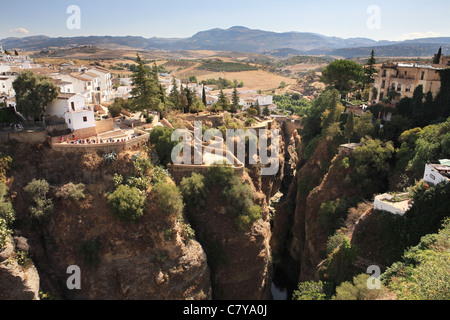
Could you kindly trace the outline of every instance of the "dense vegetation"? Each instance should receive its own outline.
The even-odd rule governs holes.
[[[223,202],[221,203],[226,210],[226,214],[233,220],[238,229],[245,231],[256,221],[261,218],[261,208],[254,203],[254,197],[253,192],[249,185],[242,182],[238,177],[234,175],[234,171],[231,167],[220,165],[215,165],[209,168],[208,176],[203,176],[198,174],[194,174],[188,178],[183,178],[180,186],[184,201],[187,205],[188,210],[204,210],[203,206],[208,195],[210,194],[211,190],[215,190],[219,191],[219,195]]]
[[[448,282],[448,244],[443,240],[448,234],[448,221],[439,236],[435,235],[450,214],[450,183],[430,186],[421,181],[426,162],[450,158],[450,85],[448,69],[442,72],[442,88],[436,97],[422,91],[420,86],[415,90],[413,98],[403,98],[395,109],[388,109],[383,105],[372,106],[361,115],[344,113],[339,93],[349,93],[356,80],[367,86],[371,83],[375,70],[369,66],[364,69],[350,62],[336,61],[328,67],[323,79],[331,86],[309,105],[303,108],[302,157],[308,160],[320,144],[327,140],[329,154],[337,154],[339,144],[354,142],[359,144],[349,156],[340,160],[341,169],[349,173],[343,181],[348,188],[358,190],[359,199],[339,198],[322,204],[319,214],[319,225],[329,237],[326,256],[320,268],[320,282],[301,282],[294,295],[294,299],[378,299],[394,293],[401,299],[448,299],[448,287],[442,284]],[[372,202],[374,195],[386,192],[407,192],[412,199],[412,206],[403,217],[377,211],[378,234],[370,235],[379,239],[380,263],[390,267],[385,276],[385,286],[380,290],[368,290],[366,283],[369,276],[356,266],[360,248],[348,239],[345,232],[346,220],[358,202]],[[377,116],[381,110],[392,112],[393,116],[390,122],[381,121]],[[367,234],[358,233],[353,235],[355,243],[362,241]],[[293,97],[286,97],[282,100],[289,102]],[[345,69],[347,74],[340,72],[341,68]]]
[[[276,104],[278,108],[282,113],[286,111],[294,114],[300,116],[307,114],[307,110],[310,106],[310,102],[308,100],[301,98],[299,94],[294,94],[292,95],[287,94],[283,95],[274,95],[273,98],[274,104]]]

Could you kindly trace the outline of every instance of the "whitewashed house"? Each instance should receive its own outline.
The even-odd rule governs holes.
[[[94,112],[92,108],[85,105],[84,98],[80,95],[72,93],[61,93],[53,103],[47,107],[45,115],[51,117],[56,117],[64,120],[68,127],[70,129],[74,131],[88,128],[96,126]]]
[[[99,89],[101,96],[102,101],[108,101],[113,99],[113,94],[112,89],[113,91],[112,78],[111,73],[109,70],[102,68],[98,67],[94,67],[94,68],[88,70],[88,73],[95,74],[99,75],[99,84],[97,89]]]
[[[450,166],[443,164],[449,162],[449,160],[443,160],[438,164],[434,164],[430,163],[426,164],[425,169],[423,180],[428,183],[432,185],[436,185],[442,182],[449,182],[450,180]]]
[[[64,81],[73,83],[75,93],[80,94],[85,98],[85,103],[90,104],[101,103],[101,96],[99,90],[100,76],[96,74],[92,73],[78,72],[80,73],[60,74],[59,78]]]

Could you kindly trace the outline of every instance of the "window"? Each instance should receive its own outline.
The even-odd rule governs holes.
[[[386,77],[386,70],[383,70],[383,72],[382,77]]]
[[[71,107],[74,112],[75,110],[75,103],[73,102],[71,102]]]
[[[87,121],[87,116],[84,116],[83,118],[83,122],[87,122],[88,120]]]
[[[383,101],[384,97],[384,93],[382,91],[380,94],[379,101]]]
[[[398,84],[397,89],[398,92],[401,92],[402,91],[402,87],[401,84]]]
[[[381,88],[384,89],[386,84],[386,82],[384,79],[382,82]]]
[[[421,80],[424,80],[425,73],[426,72],[422,71],[421,76]]]
[[[411,85],[407,85],[405,91],[407,92],[411,92],[412,90],[412,86]]]
[[[396,85],[394,82],[391,86],[391,90],[394,91],[396,90]]]

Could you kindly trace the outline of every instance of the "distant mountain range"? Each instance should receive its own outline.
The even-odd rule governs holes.
[[[190,38],[148,38],[133,36],[100,36],[78,37],[63,37],[53,38],[45,36],[36,36],[20,38],[7,38],[0,41],[5,49],[21,49],[30,51],[67,48],[88,45],[109,49],[124,49],[178,51],[195,50],[230,51],[257,53],[268,53],[273,52],[280,55],[319,55],[323,54],[348,58],[355,57],[364,57],[370,55],[371,49],[375,50],[377,56],[406,57],[431,56],[436,53],[439,47],[443,47],[444,53],[450,48],[450,37],[428,38],[395,42],[391,41],[377,41],[366,38],[355,38],[345,39],[337,37],[329,37],[314,33],[296,32],[279,33],[253,29],[237,26],[227,29],[215,29],[199,32]]]

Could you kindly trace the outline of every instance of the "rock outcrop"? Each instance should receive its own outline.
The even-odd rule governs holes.
[[[16,242],[11,236],[7,241],[6,245],[0,250],[0,300],[39,300],[40,278],[35,266],[29,261],[25,265],[21,265],[17,258],[16,250],[21,250],[21,252],[26,252],[26,239],[22,238],[18,238]]]
[[[133,168],[131,156],[139,151],[120,153],[114,163],[106,164],[99,154],[74,154],[68,157],[43,146],[32,146],[20,145],[12,151],[13,159],[21,159],[19,171],[11,171],[11,192],[14,196],[13,204],[17,215],[16,226],[27,239],[30,246],[29,254],[39,272],[42,291],[58,299],[83,299],[114,300],[119,299],[160,300],[211,299],[212,295],[211,289],[210,272],[205,253],[201,245],[194,239],[190,240],[183,238],[183,217],[166,216],[156,205],[151,193],[147,197],[146,207],[143,217],[136,223],[122,222],[116,219],[110,212],[107,202],[107,193],[111,191],[113,173],[119,173],[125,176],[132,174]],[[54,210],[48,221],[40,223],[30,223],[28,216],[29,201],[22,189],[34,178],[47,180],[53,187],[50,196],[54,204]],[[55,196],[54,189],[69,182],[85,184],[85,198],[78,201],[61,199]],[[68,289],[67,281],[71,275],[68,271],[68,266],[78,266],[80,270],[81,289]],[[10,267],[14,279],[20,284],[19,269]],[[22,291],[32,298],[26,285],[16,285],[18,291]],[[10,298],[16,297],[11,293]]]

